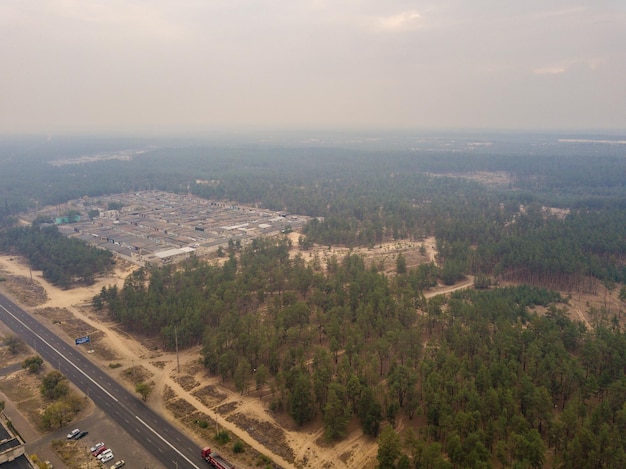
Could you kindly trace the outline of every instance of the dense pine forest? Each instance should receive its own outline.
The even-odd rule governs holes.
[[[322,144],[304,144],[294,137],[282,145],[255,142],[228,142],[60,139],[50,141],[33,138],[0,140],[1,226],[14,226],[22,210],[85,196],[155,188],[220,200],[230,200],[314,217],[301,233],[298,247],[285,238],[259,239],[244,247],[230,244],[222,263],[193,257],[179,265],[140,268],[127,278],[122,288],[104,287],[93,303],[132,332],[159,338],[165,347],[174,348],[175,332],[180,346],[201,345],[204,367],[241,393],[260,388],[271,394],[271,410],[288,414],[298,426],[321,417],[328,442],[344,438],[350,423],[358,422],[363,433],[379,440],[378,462],[382,468],[546,468],[626,467],[626,344],[621,307],[626,299],[626,149],[615,136],[585,136],[574,143],[549,135],[472,135],[419,138],[405,134],[377,139],[353,138]],[[408,240],[418,244],[431,235],[436,238],[437,261],[408,267],[400,254],[393,274],[356,253],[321,259],[310,248],[317,246],[374,247],[382,242]],[[31,263],[52,258],[47,240],[55,236],[52,229],[10,229],[3,236],[3,251],[28,252]],[[593,329],[569,315],[570,294],[596,294],[600,288],[621,291],[619,309],[594,311]],[[137,150],[130,159],[104,159],[88,163],[49,164],[99,152],[108,155],[128,149]],[[451,284],[472,275],[475,288],[437,297],[427,294],[437,284]],[[70,269],[70,257],[52,274],[88,280],[96,273]],[[76,249],[76,266],[84,259],[103,270],[109,261]],[[412,422],[408,430],[398,428],[399,419]],[[288,255],[293,246],[301,250],[296,257]]]
[[[41,270],[45,279],[54,284],[63,288],[69,288],[74,285],[81,284],[92,284],[97,276],[110,270],[114,263],[112,253],[87,245],[83,242],[63,236],[54,225],[44,226],[37,224],[30,227],[13,227],[0,232],[0,250],[6,253],[22,255],[28,260],[31,267],[36,270]]]
[[[93,301],[133,332],[161,336],[171,348],[174,344],[174,327],[178,327],[179,344],[202,344],[205,368],[243,393],[271,383],[272,410],[289,414],[299,426],[321,415],[328,439],[343,438],[350,420],[358,420],[364,433],[376,437],[384,426],[387,430],[381,436],[381,467],[540,467],[550,461],[550,467],[622,467],[626,462],[626,442],[623,437],[626,421],[626,338],[615,318],[604,318],[593,331],[567,317],[567,299],[548,289],[526,286],[467,291],[425,299],[423,292],[436,282],[437,268],[428,263],[389,278],[355,254],[329,260],[326,265],[288,257],[288,241],[258,240],[237,255],[233,251],[223,267],[194,258],[179,267],[135,271],[121,288],[105,288]],[[419,432],[399,435],[389,431],[399,417],[422,420]]]

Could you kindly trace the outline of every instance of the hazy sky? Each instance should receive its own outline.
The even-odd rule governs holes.
[[[626,0],[423,0],[0,0],[0,133],[28,132],[167,131],[268,128],[326,129],[387,128],[626,129]]]

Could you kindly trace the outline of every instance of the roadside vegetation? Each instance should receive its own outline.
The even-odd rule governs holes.
[[[272,395],[272,411],[288,413],[298,426],[321,416],[328,440],[342,439],[351,421],[358,421],[364,434],[378,436],[382,428],[393,427],[400,417],[421,422],[413,438],[402,444],[403,452],[433,464],[451,461],[461,467],[487,467],[495,460],[506,466],[516,463],[542,468],[548,451],[564,465],[584,457],[602,458],[612,465],[620,465],[623,451],[620,426],[623,398],[626,341],[619,326],[609,317],[599,318],[593,331],[567,317],[567,299],[552,290],[526,285],[512,287],[462,291],[426,299],[422,293],[436,281],[437,268],[420,266],[389,278],[353,254],[318,267],[287,256],[287,241],[258,240],[221,267],[194,258],[181,266],[134,272],[121,290],[105,288],[95,300],[134,333],[160,334],[165,346],[174,347],[173,326],[178,325],[178,344],[202,344],[205,368],[243,393],[269,383]],[[589,457],[581,442],[582,435],[600,435],[600,427],[604,428],[606,441],[599,442],[602,452]]]
[[[63,374],[55,370],[51,370],[39,355],[26,356],[27,348],[25,343],[14,335],[9,335],[4,338],[3,343],[6,349],[0,351],[6,353],[2,358],[5,363],[16,360],[21,364],[22,370],[12,374],[0,381],[0,388],[26,417],[32,422],[35,427],[44,432],[61,428],[71,422],[86,406],[86,400],[74,392]]]
[[[14,227],[0,232],[0,250],[10,254],[18,254],[24,256],[29,262],[32,268],[43,272],[44,278],[53,284],[63,288],[68,288],[77,283],[89,285],[93,283],[97,275],[105,272],[113,266],[114,262],[112,253],[90,246],[83,242],[63,236],[54,225],[41,227],[37,224],[30,227]]]
[[[85,400],[70,390],[69,384],[67,378],[57,370],[49,371],[43,378],[40,387],[40,392],[44,399],[45,407],[41,414],[41,426],[46,429],[56,429],[64,427],[72,421],[75,417],[85,406]]]
[[[166,349],[202,345],[201,359],[207,371],[242,394],[260,390],[269,391],[273,415],[288,415],[298,428],[319,420],[327,445],[344,438],[354,426],[379,443],[377,459],[380,467],[484,468],[491,467],[626,467],[626,339],[623,314],[626,276],[626,161],[613,145],[591,159],[590,146],[525,146],[521,144],[469,152],[365,151],[353,148],[176,147],[155,149],[129,162],[108,161],[73,169],[49,168],[42,156],[27,152],[24,159],[33,165],[30,201],[13,193],[0,214],[3,225],[13,224],[19,208],[32,205],[32,199],[53,204],[83,195],[155,188],[250,204],[314,217],[298,237],[299,256],[290,256],[291,238],[257,239],[245,247],[232,242],[220,251],[221,263],[193,257],[178,265],[140,268],[127,277],[122,288],[104,287],[92,303],[135,334],[157,338]],[[52,276],[64,287],[77,279],[87,283],[111,261],[74,248],[39,249],[57,236],[51,228],[14,228],[5,231],[3,248],[26,251],[34,268],[40,259],[53,260]],[[394,273],[356,253],[320,258],[313,247],[373,247],[384,242],[404,240],[418,243],[435,236],[437,261],[408,266],[405,256],[398,254]],[[589,311],[590,325],[571,319],[569,295],[596,294],[599,290],[620,292],[620,304]],[[451,285],[472,275],[475,288],[437,296],[427,295],[435,285]],[[56,175],[56,184],[39,185],[44,168]],[[484,174],[506,174],[498,184],[485,182]],[[141,381],[136,390],[146,401],[150,387]],[[98,268],[93,271],[80,270],[85,263]],[[19,168],[6,168],[15,176]]]

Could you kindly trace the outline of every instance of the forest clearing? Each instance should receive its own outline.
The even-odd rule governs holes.
[[[100,279],[91,286],[64,290],[49,284],[39,272],[34,272],[18,257],[0,256],[0,275],[4,278],[3,289],[35,314],[41,320],[70,341],[75,337],[87,334],[91,335],[93,352],[90,357],[112,376],[133,391],[133,379],[139,376],[154,387],[147,404],[159,413],[194,433],[190,415],[203,415],[261,454],[269,455],[277,465],[287,468],[322,467],[376,467],[377,440],[362,434],[358,426],[349,426],[346,438],[332,444],[324,439],[324,427],[319,417],[298,429],[289,418],[269,411],[270,390],[266,387],[241,394],[234,389],[232,383],[223,383],[219,376],[208,376],[200,361],[200,347],[181,349],[178,358],[181,373],[177,372],[177,356],[173,353],[162,349],[151,340],[129,334],[109,318],[91,307],[91,301],[103,286],[117,285],[121,288],[125,279],[135,267],[121,262],[112,275]],[[372,263],[379,264],[386,275],[393,275],[398,253],[403,253],[410,268],[420,263],[436,262],[435,240],[431,238],[420,242],[403,242],[385,243],[369,249],[326,248],[318,247],[304,253],[292,242],[291,257],[299,253],[310,258],[321,257],[324,262],[331,256],[342,257],[349,253],[357,253]],[[571,318],[591,324],[583,311],[612,304],[614,308],[620,308],[616,291],[595,295],[575,295],[569,299]],[[473,286],[470,279],[451,286],[441,286],[426,292],[429,297]],[[412,426],[417,430],[424,423],[421,418],[409,420],[401,416],[396,422],[397,432]],[[197,431],[194,435],[199,447],[205,442]],[[297,239],[298,233],[291,233],[292,241]]]

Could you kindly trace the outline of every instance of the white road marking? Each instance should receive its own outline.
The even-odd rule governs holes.
[[[145,427],[151,431],[160,439],[166,444],[183,458],[193,467],[197,469],[201,469],[199,467],[191,461],[183,454],[176,448],[166,440],[158,433],[153,429],[145,422],[138,416],[134,417],[141,422]]]
[[[54,351],[88,379],[99,388],[113,400],[116,402],[119,400],[112,395],[98,383],[70,360],[52,345],[31,328],[2,305],[0,307],[26,328]]]

